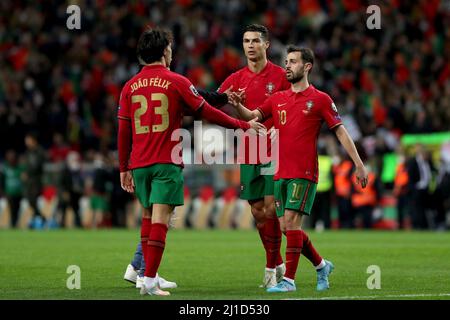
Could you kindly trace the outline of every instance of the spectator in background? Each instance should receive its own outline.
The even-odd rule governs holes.
[[[338,163],[334,165],[333,169],[334,181],[335,192],[339,218],[339,224],[340,228],[348,229],[354,227],[354,216],[352,204],[351,199],[351,188],[352,184],[351,179],[353,168],[353,164],[349,157],[345,153],[341,152],[338,157],[339,157]]]
[[[324,228],[329,229],[331,225],[331,213],[332,191],[333,187],[332,166],[332,158],[328,156],[325,148],[319,144],[318,153],[319,175],[316,197],[312,210],[311,218],[312,220],[312,227],[319,231],[323,230]]]
[[[439,168],[439,172],[437,178],[437,185],[433,195],[433,203],[435,204],[436,214],[436,226],[437,230],[447,230],[446,220],[447,214],[450,210],[450,143],[445,144],[441,151],[441,164]]]
[[[112,186],[111,183],[111,176],[107,166],[106,159],[100,152],[95,155],[94,164],[93,190],[93,194],[91,197],[91,207],[93,215],[92,223],[92,227],[96,228],[103,225],[110,225],[111,221],[110,212],[110,202]]]
[[[406,161],[406,157],[403,150],[399,146],[399,150],[397,151],[398,157],[397,165],[395,171],[394,185],[393,194],[397,201],[396,205],[397,211],[397,216],[398,226],[400,230],[406,227],[406,217],[410,218],[410,211],[409,198],[410,198],[408,186],[409,186],[409,179]]]
[[[109,160],[112,166],[110,175],[112,186],[110,206],[111,210],[111,222],[113,227],[125,227],[126,215],[126,209],[128,204],[132,201],[134,196],[124,191],[121,186],[120,179],[120,174],[118,157],[115,152],[111,152],[109,156],[110,160]]]
[[[413,227],[416,229],[425,229],[429,227],[429,223],[427,221],[426,212],[431,209],[432,206],[429,191],[430,184],[432,179],[432,175],[434,168],[429,155],[422,144],[417,144],[415,147],[415,156],[408,161],[407,167],[409,179],[409,186],[411,203],[411,207]]]
[[[53,136],[53,143],[49,150],[49,157],[52,163],[64,162],[70,150],[69,146],[66,144],[64,136],[60,133],[56,132]]]
[[[77,227],[81,227],[80,209],[79,203],[84,191],[84,182],[81,171],[81,162],[80,155],[74,151],[68,152],[63,171],[61,174],[61,182],[59,188],[59,193],[60,191],[58,208],[61,214],[61,226],[66,228],[65,221],[67,211],[70,207],[72,209],[75,217],[75,223]]]
[[[381,184],[378,176],[370,166],[367,166],[368,172],[368,182],[366,188],[361,188],[357,181],[356,177],[353,173],[352,178],[352,192],[351,199],[355,217],[362,219],[362,225],[364,229],[371,229],[373,225],[374,221],[373,215],[375,210],[380,203],[381,197]]]
[[[373,217],[375,209],[380,205],[381,196],[382,192],[381,183],[373,163],[376,163],[376,158],[372,158],[372,164],[368,160],[368,156],[363,147],[360,143],[356,142],[355,145],[363,162],[369,162],[367,166],[368,174],[368,182],[366,188],[361,188],[354,174],[352,174],[351,181],[351,201],[354,217],[356,218],[362,219],[362,227],[365,229],[371,229],[374,222],[374,217]]]
[[[18,161],[17,153],[13,150],[7,150],[5,158],[5,163],[3,167],[2,177],[0,187],[0,189],[6,198],[9,205],[10,212],[11,218],[11,227],[16,228],[19,215],[20,205],[22,198],[22,193],[23,187],[22,183],[21,178],[24,168]]]
[[[43,169],[46,158],[45,151],[39,144],[35,133],[28,133],[25,137],[25,144],[27,149],[24,155],[24,171],[22,175],[24,190],[24,195],[32,209],[34,217],[31,222],[30,227],[33,229],[40,229],[44,227],[45,219],[42,215],[38,207],[37,201],[42,192],[43,184]]]

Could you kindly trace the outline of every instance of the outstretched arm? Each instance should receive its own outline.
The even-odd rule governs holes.
[[[248,121],[257,118],[258,121],[262,121],[263,117],[262,113],[257,109],[256,109],[252,111],[247,108],[241,103],[236,103],[238,104],[233,104],[238,113],[241,118]]]
[[[228,103],[228,97],[227,93],[222,93],[214,91],[209,91],[201,89],[197,89],[198,93],[212,106],[218,108],[219,108],[223,106]]]
[[[240,128],[245,130],[251,128],[258,132],[266,129],[262,124],[255,121],[255,119],[247,122],[237,119],[231,117],[219,110],[215,109],[205,102],[199,111],[202,117],[211,122],[222,126],[226,128],[231,128],[236,129]]]
[[[228,89],[222,92],[214,91],[210,91],[201,89],[197,89],[198,93],[212,106],[216,108],[220,108],[229,103],[237,103],[242,102],[245,98],[245,92],[239,92],[232,91],[233,86],[230,86]]]
[[[355,165],[356,169],[355,168],[355,173],[357,180],[361,185],[364,189],[366,187],[368,179],[368,174],[366,169],[358,153],[354,143],[352,139],[343,125],[340,125],[336,128],[335,133],[338,139],[343,146],[346,151],[353,161]]]

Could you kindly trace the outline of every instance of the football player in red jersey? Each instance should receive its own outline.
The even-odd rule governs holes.
[[[128,264],[123,279],[134,284],[136,288],[141,289],[144,281],[145,265],[145,261],[143,255],[142,245],[140,241],[139,242],[134,253],[132,261]],[[232,101],[237,99],[240,100],[240,95],[233,91],[231,86],[229,89],[222,93],[214,91],[209,91],[201,89],[197,89],[200,95],[213,107],[219,108]],[[159,275],[157,276],[160,289],[172,289],[177,287],[176,282],[168,281]]]
[[[243,119],[253,119],[257,117],[261,122],[271,117],[274,122],[274,128],[278,129],[279,157],[274,178],[275,182],[275,196],[276,210],[282,229],[286,231],[287,242],[286,251],[286,272],[282,280],[275,286],[267,289],[268,292],[287,292],[297,290],[294,281],[299,259],[301,253],[309,256],[317,271],[317,291],[329,289],[328,277],[334,268],[333,264],[329,261],[322,259],[313,246],[307,235],[301,228],[304,215],[309,215],[313,204],[318,178],[317,140],[323,121],[333,131],[355,164],[355,175],[358,182],[363,188],[367,185],[368,174],[351,138],[342,123],[337,108],[329,95],[317,89],[309,83],[308,76],[314,63],[314,55],[312,49],[289,46],[287,50],[286,69],[286,76],[291,85],[289,90],[277,92],[266,100],[257,110],[249,110],[239,103],[235,106]]]
[[[272,165],[270,160],[260,159],[259,154],[261,144],[242,143],[240,144],[246,149],[240,151],[246,156],[240,167],[241,192],[240,198],[248,201],[251,207],[251,211],[256,223],[257,228],[266,253],[266,266],[263,281],[263,287],[267,288],[273,286],[283,278],[285,267],[280,252],[282,234],[276,214],[274,203],[274,189],[273,174],[261,174]],[[277,91],[290,89],[290,84],[286,79],[284,69],[274,64],[267,59],[267,51],[269,47],[269,34],[267,28],[261,25],[253,24],[246,27],[243,34],[243,47],[247,62],[247,66],[230,75],[222,84],[218,91],[222,92],[231,87],[242,95],[243,102],[248,109],[253,110],[262,105],[265,100]],[[268,128],[272,127],[273,119],[269,119],[263,124]],[[270,141],[268,141],[267,150],[270,156]]]
[[[164,250],[169,220],[174,207],[183,204],[183,185],[182,164],[172,159],[172,152],[180,141],[172,141],[172,133],[181,127],[184,106],[208,120],[225,127],[245,130],[251,128],[258,131],[266,128],[254,120],[246,122],[232,118],[210,106],[200,95],[188,79],[169,70],[172,57],[172,36],[170,32],[158,29],[147,29],[139,38],[137,49],[138,59],[144,66],[140,72],[129,80],[122,89],[118,113],[119,124],[118,135],[118,148],[120,167],[120,179],[122,188],[128,192],[134,192],[144,209],[141,230],[141,240],[146,266],[144,281],[140,294],[161,295],[165,296],[171,293],[160,289],[157,273]]]

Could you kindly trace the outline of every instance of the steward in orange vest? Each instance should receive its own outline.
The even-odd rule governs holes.
[[[353,169],[353,162],[347,159],[343,159],[339,164],[333,166],[334,185],[337,205],[339,217],[339,223],[341,228],[353,228],[354,226],[353,221],[354,217],[352,205],[351,200],[351,190],[352,186],[351,177]]]
[[[355,175],[352,175],[352,192],[351,199],[352,205],[355,211],[355,215],[361,216],[363,220],[363,224],[364,228],[368,229],[372,227],[373,221],[372,216],[374,209],[378,206],[381,194],[380,190],[381,190],[378,178],[373,172],[369,172],[368,177],[368,184],[364,189],[357,183]]]
[[[404,160],[397,164],[394,181],[394,185],[393,194],[396,198],[397,202],[396,206],[397,212],[397,217],[398,225],[400,229],[404,228],[404,220],[407,215],[409,216],[409,197],[408,193],[409,189],[408,187],[409,181],[408,171]]]

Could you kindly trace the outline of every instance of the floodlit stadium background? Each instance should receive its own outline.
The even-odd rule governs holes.
[[[186,76],[199,88],[215,90],[228,75],[246,64],[242,49],[242,28],[251,23],[265,24],[270,32],[269,60],[283,66],[285,47],[290,43],[312,47],[317,57],[310,81],[318,88],[330,94],[367,164],[378,178],[379,201],[371,207],[373,229],[420,228],[438,230],[447,229],[450,204],[450,4],[446,1],[386,1],[375,2],[342,0],[224,1],[66,1],[6,1],[0,2],[0,173],[3,173],[0,188],[0,228],[9,228],[12,222],[7,197],[22,198],[27,185],[19,178],[13,195],[5,187],[8,150],[14,150],[20,161],[25,151],[24,139],[27,132],[37,132],[39,142],[47,154],[38,204],[46,221],[36,221],[26,200],[21,200],[16,228],[50,229],[77,226],[71,205],[60,206],[67,194],[75,191],[79,197],[81,224],[82,228],[138,227],[140,213],[136,201],[120,189],[116,149],[117,112],[118,98],[123,84],[139,70],[135,53],[137,39],[146,25],[171,28],[175,36],[173,70]],[[185,169],[186,206],[177,209],[176,228],[254,228],[248,204],[239,200],[239,165],[187,165]],[[429,193],[422,221],[414,223],[411,212],[411,196],[405,196],[405,218],[398,222],[397,201],[403,191],[395,191],[398,164],[404,154],[413,162],[416,142],[421,142],[430,153],[435,167],[427,186]],[[363,227],[362,217],[356,216],[347,226],[338,214],[335,187],[325,186],[325,202],[331,206],[324,218],[314,213],[315,221],[308,221],[307,226],[320,230],[324,228]],[[332,134],[325,127],[319,142],[319,151],[335,164],[339,163],[340,148]],[[381,7],[381,30],[368,30],[366,9],[370,3]],[[81,30],[69,30],[66,25],[69,15],[65,12],[69,4],[78,4],[81,10]],[[65,184],[65,165],[69,162],[80,182]],[[103,213],[92,218],[92,203],[97,203]],[[185,128],[193,129],[193,118],[186,117],[184,123]],[[202,151],[194,148],[185,151],[186,157]]]

